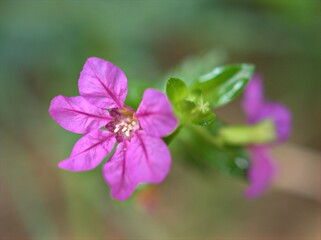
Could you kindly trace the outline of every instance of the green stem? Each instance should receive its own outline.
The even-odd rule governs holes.
[[[188,129],[195,133],[201,137],[209,143],[215,147],[222,147],[224,145],[223,141],[219,138],[214,136],[208,132],[209,130],[207,128],[199,126],[193,125],[187,125]]]

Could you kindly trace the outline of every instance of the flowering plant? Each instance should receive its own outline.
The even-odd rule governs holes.
[[[49,112],[53,119],[59,123],[63,128],[72,132],[86,134],[75,145],[69,158],[59,163],[59,167],[71,171],[86,171],[97,167],[100,163],[112,150],[116,142],[118,143],[116,150],[107,163],[103,166],[103,174],[106,181],[112,190],[112,196],[119,200],[124,200],[130,196],[139,183],[157,183],[162,181],[169,172],[171,159],[168,148],[161,138],[171,133],[177,127],[177,120],[172,111],[171,106],[165,94],[153,89],[146,89],[141,104],[136,112],[129,107],[124,105],[125,98],[127,93],[127,80],[125,74],[117,67],[111,63],[98,58],[89,58],[85,64],[79,78],[79,91],[81,96],[71,97],[58,96],[53,99],[50,106]]]
[[[145,90],[137,111],[124,104],[128,89],[126,76],[118,67],[102,59],[92,57],[87,60],[81,72],[78,84],[80,96],[72,97],[58,96],[53,99],[50,105],[49,113],[54,120],[67,130],[79,134],[86,134],[76,142],[69,157],[58,164],[60,168],[71,171],[88,171],[98,166],[108,154],[112,153],[110,159],[103,165],[103,175],[106,182],[110,187],[112,198],[122,201],[130,197],[139,184],[148,183],[159,183],[164,180],[170,169],[171,157],[168,146],[176,137],[186,143],[186,139],[195,140],[188,144],[195,152],[200,152],[200,157],[194,161],[198,164],[203,153],[206,164],[214,164],[220,170],[224,169],[235,175],[246,176],[250,164],[248,175],[251,184],[247,191],[247,197],[254,197],[258,195],[266,188],[275,170],[266,154],[266,144],[277,138],[283,140],[288,136],[290,116],[285,107],[276,104],[264,102],[262,97],[260,81],[253,79],[246,89],[243,106],[248,118],[250,126],[229,126],[217,119],[214,109],[226,105],[242,92],[252,75],[254,70],[253,66],[248,64],[231,65],[219,67],[193,80],[189,86],[179,78],[169,78],[166,87],[166,94],[151,88]],[[243,151],[247,146],[251,152],[251,162]],[[272,118],[273,122],[265,123],[259,123],[263,120]],[[203,151],[199,151],[197,138],[202,145]]]

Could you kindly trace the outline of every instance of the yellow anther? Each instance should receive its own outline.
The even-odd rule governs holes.
[[[120,130],[118,126],[117,126],[115,130],[114,129],[114,133],[116,133]]]
[[[128,125],[129,130],[132,130],[132,125]]]
[[[127,127],[125,127],[122,129],[122,133],[123,132],[127,131]]]

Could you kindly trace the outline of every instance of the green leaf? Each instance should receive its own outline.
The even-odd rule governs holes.
[[[254,66],[249,64],[239,64],[237,65],[230,65],[218,67],[209,73],[204,75],[199,78],[193,87],[195,89],[201,89],[203,93],[205,98],[209,101],[211,106],[216,108],[224,105],[228,103],[233,100],[236,96],[240,94],[252,76],[254,71]]]
[[[192,123],[203,126],[207,126],[211,124],[215,120],[216,116],[213,112],[209,112],[205,113],[200,113],[196,115],[195,114],[191,121]]]
[[[193,84],[196,79],[200,76],[212,70],[214,66],[220,65],[227,61],[227,56],[225,52],[219,49],[214,49],[210,51],[202,54],[187,57],[180,63],[168,72],[164,78],[164,83],[169,78],[174,76],[178,78],[183,79],[185,83],[189,85]]]
[[[186,98],[188,96],[189,92],[188,88],[187,87],[183,81],[177,78],[170,78],[167,82],[166,89],[166,93],[168,97],[172,103],[175,103]]]
[[[187,100],[182,100],[178,102],[174,105],[177,110],[181,113],[185,114],[190,115],[192,110],[196,107],[196,104],[194,102]]]

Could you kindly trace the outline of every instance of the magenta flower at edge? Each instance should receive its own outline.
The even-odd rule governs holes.
[[[272,144],[267,144],[253,145],[249,146],[249,150],[251,159],[251,163],[248,174],[250,184],[245,193],[248,198],[254,198],[260,195],[267,189],[275,175],[276,168],[271,158],[268,153],[268,149],[275,144],[281,143],[287,139],[291,130],[291,114],[287,108],[283,105],[278,103],[269,102],[264,99],[262,81],[260,77],[256,74],[250,81],[245,90],[242,105],[248,121],[252,125],[264,120],[271,119],[275,125],[277,140]]]
[[[102,59],[92,57],[87,60],[80,75],[78,83],[80,96],[73,97],[57,96],[52,100],[49,111],[51,117],[65,129],[72,132],[85,135],[79,139],[73,148],[70,157],[59,163],[60,168],[71,171],[87,171],[97,167],[112,150],[117,141],[118,144],[114,153],[103,167],[103,173],[105,180],[110,187],[112,197],[121,201],[127,199],[140,183],[158,183],[164,180],[170,169],[171,157],[168,147],[161,138],[171,133],[177,127],[177,120],[173,113],[170,103],[164,93],[153,89],[147,89],[144,93],[143,98],[136,112],[124,104],[128,89],[126,76],[118,67]]]

